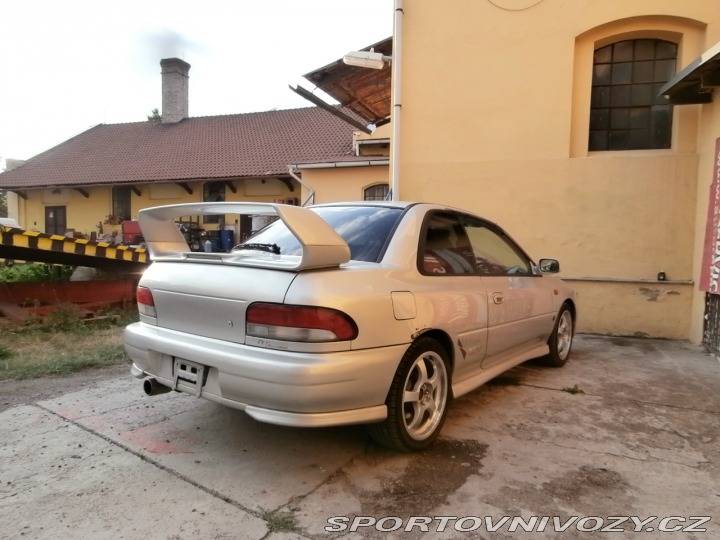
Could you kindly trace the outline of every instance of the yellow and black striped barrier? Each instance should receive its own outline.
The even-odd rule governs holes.
[[[96,242],[57,235],[50,235],[34,231],[28,231],[16,228],[4,227],[0,225],[0,258],[73,265],[103,267],[112,266],[118,262],[145,264],[150,263],[146,248],[119,245],[103,242]]]

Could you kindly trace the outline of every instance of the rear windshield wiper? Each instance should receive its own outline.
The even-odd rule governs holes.
[[[275,243],[271,244],[263,243],[249,243],[245,244],[238,245],[233,248],[233,251],[246,249],[251,250],[258,250],[268,252],[275,254],[280,254],[281,248]]]

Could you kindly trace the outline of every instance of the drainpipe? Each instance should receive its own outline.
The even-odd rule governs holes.
[[[391,168],[391,182],[392,200],[396,201],[400,200],[400,163],[399,159],[400,151],[401,101],[401,81],[402,39],[402,19],[403,13],[402,0],[394,0],[394,22],[393,35],[392,68],[391,76],[392,84],[392,109],[391,113],[392,129]]]
[[[315,200],[315,190],[308,184],[301,179],[296,172],[299,169],[294,165],[288,165],[288,172],[290,176],[298,182],[301,186],[306,188],[309,192],[309,193],[305,200],[301,202],[300,206],[304,207],[310,204],[314,204]]]

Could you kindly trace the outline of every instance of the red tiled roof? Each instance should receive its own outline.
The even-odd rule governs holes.
[[[100,124],[57,146],[32,158],[16,169],[0,174],[0,189],[19,189],[49,186],[81,186],[109,184],[181,181],[210,178],[223,179],[287,175],[289,164],[330,161],[352,154],[352,127],[322,108],[305,108],[220,116],[188,118],[170,125],[155,121],[120,124]]]

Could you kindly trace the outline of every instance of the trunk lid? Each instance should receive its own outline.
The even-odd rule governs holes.
[[[254,301],[282,302],[291,283],[296,277],[296,273],[249,267],[183,262],[162,262],[154,262],[146,271],[138,285],[151,289],[157,314],[157,326],[182,332],[239,343],[243,343],[245,339],[245,313],[248,305]]]

